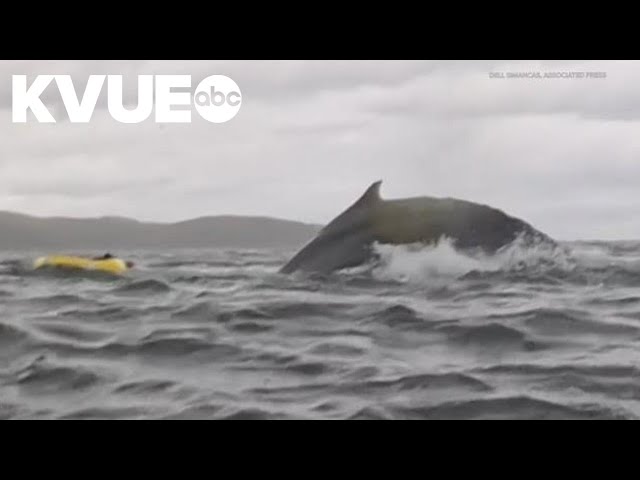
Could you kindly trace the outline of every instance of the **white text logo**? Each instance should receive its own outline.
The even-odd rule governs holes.
[[[55,80],[63,104],[67,112],[69,121],[73,123],[86,123],[90,121],[95,110],[97,102],[106,80],[107,86],[107,104],[110,115],[117,121],[124,123],[139,123],[147,119],[154,113],[154,120],[159,123],[191,123],[191,108],[193,105],[203,119],[213,123],[224,123],[235,117],[241,107],[242,97],[239,87],[231,78],[223,75],[212,75],[202,80],[191,94],[191,75],[138,75],[137,104],[133,109],[125,107],[122,75],[91,75],[81,97],[77,93],[70,75],[38,75],[31,85],[27,85],[27,75],[13,75],[12,84],[12,117],[14,123],[26,123],[29,109],[40,123],[56,123],[55,118],[40,98],[45,89]]]

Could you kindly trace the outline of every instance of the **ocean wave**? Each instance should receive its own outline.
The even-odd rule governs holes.
[[[372,271],[375,278],[382,280],[391,280],[409,283],[418,283],[432,285],[442,285],[474,272],[492,272],[543,271],[552,269],[571,270],[575,267],[575,262],[566,249],[545,244],[529,245],[516,241],[492,255],[481,253],[462,252],[454,247],[452,239],[444,238],[434,245],[425,246],[420,244],[408,245],[375,245],[374,249],[379,259]]]
[[[392,417],[396,419],[413,419],[426,420],[449,419],[496,420],[621,420],[634,418],[627,412],[613,410],[596,404],[562,404],[529,396],[512,396],[499,398],[462,400],[442,403],[434,406],[400,407],[391,408]]]
[[[146,406],[136,407],[95,407],[78,410],[56,417],[61,420],[127,420],[155,418],[154,409]]]
[[[520,329],[499,323],[490,323],[474,325],[464,324],[457,324],[443,325],[439,327],[440,331],[446,333],[452,342],[467,345],[474,345],[481,348],[492,349],[509,347],[521,349],[529,351],[542,349],[545,346],[540,342],[536,341]]]
[[[51,394],[57,395],[67,393],[76,393],[91,388],[95,386],[103,381],[103,376],[79,366],[66,366],[54,364],[41,357],[14,374],[14,382],[30,394],[44,395]]]
[[[640,242],[588,242],[564,244],[559,250],[514,245],[491,256],[458,251],[445,239],[436,246],[379,246],[380,261],[359,268],[327,275],[282,275],[267,267],[288,255],[264,251],[196,251],[163,253],[137,251],[134,255],[140,268],[129,276],[102,282],[80,276],[18,274],[15,257],[0,260],[0,397],[0,418],[251,419],[301,418],[354,419],[597,419],[640,418],[638,354],[640,342]]]
[[[385,325],[392,328],[405,328],[425,330],[433,330],[434,324],[425,320],[420,314],[411,308],[401,304],[387,306],[382,309],[367,316],[364,320],[365,324],[371,322]]]
[[[143,280],[137,280],[115,288],[111,291],[114,293],[123,294],[138,294],[142,292],[147,293],[166,293],[172,290],[171,286],[163,281],[155,279],[147,279]]]
[[[220,310],[218,306],[211,302],[196,302],[196,303],[177,309],[172,312],[172,317],[177,319],[207,322],[212,321],[217,319],[220,313]]]
[[[0,347],[4,348],[8,348],[15,345],[25,341],[32,337],[30,333],[17,326],[5,323],[0,321]]]
[[[518,382],[528,384],[535,383],[557,391],[563,391],[572,392],[579,391],[585,394],[595,394],[610,398],[636,401],[640,400],[640,370],[634,366],[616,365],[573,365],[569,364],[547,365],[522,363],[498,365],[477,370],[476,373],[489,378],[508,377],[513,383]]]

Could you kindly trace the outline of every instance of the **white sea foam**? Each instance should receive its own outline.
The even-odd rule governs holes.
[[[553,268],[570,269],[575,266],[575,261],[566,249],[542,243],[531,245],[518,240],[492,255],[476,252],[463,252],[456,249],[452,240],[447,238],[443,238],[434,245],[427,246],[418,244],[406,245],[374,245],[379,258],[372,270],[375,277],[382,280],[391,280],[415,283],[452,280],[474,271],[488,272],[521,270],[535,268]]]

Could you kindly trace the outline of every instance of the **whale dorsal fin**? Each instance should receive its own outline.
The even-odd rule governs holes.
[[[379,180],[370,185],[363,195],[347,209],[322,229],[320,233],[327,234],[334,232],[339,232],[345,229],[351,228],[354,223],[362,220],[362,214],[366,215],[371,209],[375,205],[382,200],[380,194],[380,187],[383,180]]]
[[[364,206],[376,203],[381,200],[380,189],[383,180],[378,180],[368,187],[368,188],[360,198],[355,202],[354,206]]]

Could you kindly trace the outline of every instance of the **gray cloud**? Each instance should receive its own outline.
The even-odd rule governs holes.
[[[635,184],[640,175],[640,138],[637,134],[640,116],[640,62],[509,62],[487,61],[425,62],[267,61],[245,62],[148,61],[132,62],[3,62],[0,70],[0,208],[42,215],[96,216],[105,215],[131,216],[145,220],[178,220],[196,216],[223,213],[269,215],[313,222],[326,222],[357,198],[371,182],[383,178],[382,194],[388,197],[423,195],[453,196],[488,203],[524,218],[559,238],[640,238],[640,206]],[[119,124],[109,117],[103,97],[90,124],[11,124],[11,74],[71,74],[79,86],[92,74],[124,74],[126,101],[136,103],[135,76],[139,74],[191,74],[194,84],[211,74],[228,74],[242,89],[244,103],[236,118],[226,124],[214,125],[195,116],[191,125],[159,125],[149,121],[134,125]],[[605,71],[606,79],[494,79],[489,72]],[[54,90],[42,98],[57,111],[64,110]]]

